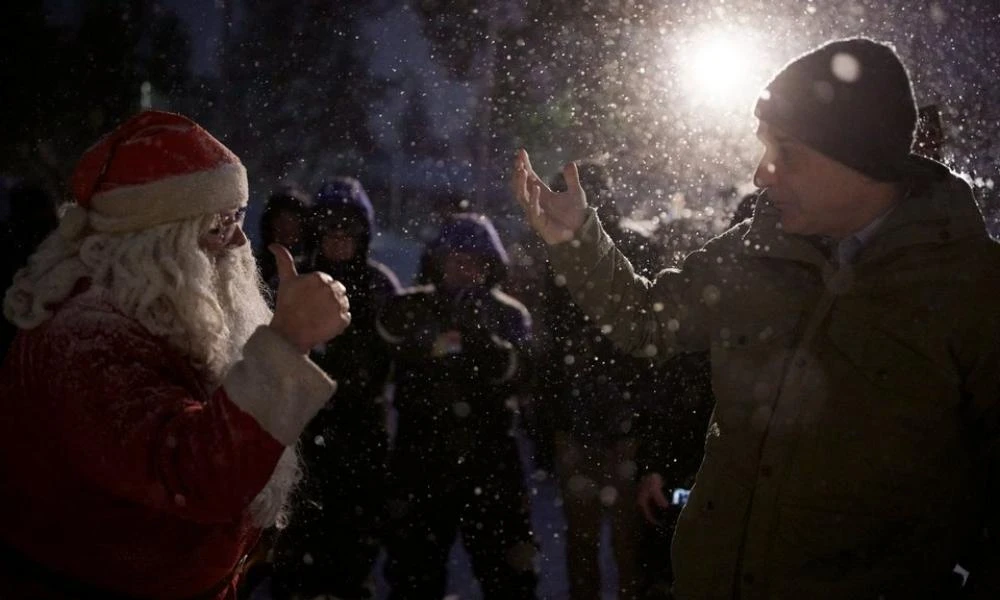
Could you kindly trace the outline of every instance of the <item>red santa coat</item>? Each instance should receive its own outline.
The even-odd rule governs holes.
[[[0,547],[0,589],[5,597],[61,598],[92,594],[92,589],[128,597],[170,599],[204,596],[226,599],[235,597],[235,568],[259,535],[246,508],[268,481],[285,447],[293,444],[304,426],[333,393],[333,382],[275,332],[264,326],[255,332],[220,388],[209,391],[188,361],[133,320],[114,311],[99,295],[88,292],[69,301],[53,318],[35,329],[20,332],[0,371],[0,515]]]

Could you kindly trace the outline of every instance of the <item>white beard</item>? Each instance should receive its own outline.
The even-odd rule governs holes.
[[[248,245],[227,252],[215,260],[212,283],[224,317],[226,335],[215,338],[213,346],[206,348],[206,355],[219,357],[226,366],[226,371],[242,357],[243,346],[257,328],[269,322],[272,314],[263,296],[263,288],[255,262]],[[290,493],[300,478],[299,460],[293,446],[284,450],[268,482],[250,504],[249,510],[256,525],[263,528],[273,525],[283,528],[287,523],[286,509]],[[211,340],[199,340],[206,343]]]
[[[300,479],[301,473],[298,457],[294,447],[287,447],[282,454],[268,482],[250,504],[249,510],[254,522],[258,527],[265,528],[274,525],[281,529],[287,526],[289,515],[287,510],[289,497],[293,489]]]
[[[220,381],[233,364],[242,358],[242,350],[247,341],[257,328],[270,322],[272,313],[265,299],[263,289],[255,261],[247,245],[224,253],[213,261],[213,267],[208,274],[209,280],[201,283],[198,287],[211,289],[210,296],[216,300],[221,321],[213,334],[206,336],[198,335],[198,329],[189,329],[190,348],[196,349],[199,355],[208,357],[209,364],[218,365],[219,370],[210,374]]]
[[[169,309],[160,324],[171,323],[170,330],[174,332],[171,342],[177,348],[194,357],[213,387],[221,384],[230,368],[241,359],[244,345],[257,328],[268,323],[273,315],[266,302],[256,263],[248,245],[226,251],[217,257],[209,257],[199,252],[198,265],[191,270],[182,297],[170,297],[169,291],[164,293]],[[280,528],[285,526],[287,501],[300,476],[299,461],[294,448],[290,447],[284,450],[268,482],[251,503],[248,509],[256,525],[263,528],[277,524]]]

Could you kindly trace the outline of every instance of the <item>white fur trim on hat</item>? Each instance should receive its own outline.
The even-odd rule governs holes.
[[[65,239],[70,241],[79,239],[86,229],[88,225],[88,212],[83,208],[76,204],[69,204],[60,219],[58,227],[59,234]]]
[[[106,233],[136,231],[157,225],[203,215],[234,210],[246,204],[248,199],[248,183],[246,170],[242,164],[224,164],[214,169],[170,177],[147,183],[121,187],[94,195],[91,204],[91,217],[88,224],[95,230]]]

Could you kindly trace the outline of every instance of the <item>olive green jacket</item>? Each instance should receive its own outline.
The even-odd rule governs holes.
[[[917,187],[889,216],[853,264],[837,269],[807,238],[781,233],[776,210],[763,195],[753,219],[733,228],[688,257],[680,271],[666,270],[651,282],[634,274],[626,259],[611,244],[592,210],[574,240],[550,248],[550,258],[582,307],[623,349],[664,360],[681,351],[710,350],[716,406],[706,438],[705,455],[692,495],[679,520],[672,548],[677,599],[940,598],[956,562],[973,571],[977,597],[1000,597],[997,550],[980,541],[984,528],[994,532],[1000,509],[994,494],[1000,423],[1000,248],[990,240],[968,185],[941,167],[936,180]]]

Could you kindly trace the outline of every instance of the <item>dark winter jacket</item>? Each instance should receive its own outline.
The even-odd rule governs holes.
[[[568,431],[578,440],[585,443],[607,444],[635,434],[634,426],[639,407],[647,403],[656,381],[652,360],[631,356],[615,347],[613,343],[573,302],[567,287],[548,269],[544,290],[542,321],[547,329],[544,346],[537,361],[535,395],[537,418],[549,421],[539,425],[543,431],[551,429]],[[613,217],[608,228],[609,234],[639,272],[651,276],[658,272],[663,250],[653,239],[633,230],[619,225],[620,215],[609,213]]]
[[[940,598],[957,561],[972,570],[976,598],[996,597],[998,586],[998,464],[1000,444],[1000,248],[989,239],[968,185],[941,167],[933,180],[912,182],[912,195],[899,204],[853,263],[838,269],[807,239],[780,231],[779,214],[764,194],[758,202],[754,218],[723,234],[689,257],[680,271],[666,271],[651,282],[636,275],[590,212],[576,241],[549,248],[556,271],[566,277],[575,299],[626,350],[664,360],[678,352],[711,350],[713,389],[717,399],[695,488],[681,515],[672,547],[676,598]],[[984,550],[968,553],[986,531]]]
[[[640,408],[635,430],[638,441],[636,455],[637,473],[640,477],[651,472],[659,473],[669,488],[690,488],[703,456],[705,434],[715,402],[711,387],[711,371],[710,358],[707,351],[679,354],[665,364],[656,366],[654,392],[643,397],[645,401]]]
[[[530,318],[524,306],[498,289],[498,281],[472,288],[449,290],[442,287],[436,257],[455,248],[484,253],[492,264],[491,273],[503,273],[507,257],[493,229],[477,217],[460,216],[461,223],[451,222],[445,225],[437,241],[429,245],[422,276],[431,282],[390,300],[379,318],[380,333],[390,345],[396,360],[395,406],[400,415],[400,436],[404,428],[429,442],[428,452],[450,454],[467,450],[475,440],[448,433],[477,432],[487,436],[505,435],[511,424],[511,413],[506,402],[518,388],[521,370],[520,355],[530,338]]]
[[[677,355],[656,368],[653,392],[644,396],[636,427],[638,442],[636,449],[637,473],[640,477],[649,473],[660,473],[667,488],[691,488],[704,453],[704,440],[709,418],[714,408],[715,400],[711,385],[711,365],[709,352],[690,352]],[[676,219],[668,223],[663,239],[673,255],[668,266],[678,268],[689,253],[709,240],[706,228],[695,219]],[[752,217],[758,193],[743,196],[730,221],[731,228]]]
[[[346,287],[351,306],[352,322],[350,327],[340,336],[315,353],[314,358],[338,383],[338,404],[352,404],[357,401],[368,402],[381,393],[389,367],[388,350],[375,330],[376,315],[389,298],[400,293],[400,285],[395,275],[385,266],[369,258],[369,250],[375,225],[372,204],[356,179],[341,177],[324,184],[315,197],[315,208],[311,219],[316,239],[310,245],[314,248],[306,266],[307,270],[327,273]],[[320,244],[325,233],[335,229],[349,231],[356,245],[355,253],[350,261],[334,262],[325,258]]]
[[[320,240],[328,227],[355,226],[357,249],[351,261],[333,262],[326,259],[318,246],[303,268],[308,271],[322,271],[345,285],[351,306],[352,324],[339,336],[311,354],[312,360],[338,383],[337,393],[306,429],[302,453],[309,471],[303,485],[319,495],[326,486],[343,486],[339,478],[378,476],[384,457],[386,443],[384,390],[391,364],[389,349],[376,330],[376,314],[390,299],[401,291],[398,281],[389,268],[368,257],[373,225],[372,207],[360,186],[355,189],[347,184],[356,180],[341,178],[325,185],[316,196],[313,223]],[[348,473],[344,469],[361,471],[366,473]]]
[[[307,427],[299,443],[304,475],[295,494],[289,526],[281,532],[273,552],[275,567],[271,590],[275,599],[322,596],[360,598],[365,580],[376,559],[383,520],[388,436],[386,430],[386,404],[383,395],[391,360],[387,346],[375,330],[376,312],[400,290],[395,276],[389,269],[367,257],[374,223],[369,201],[355,180],[339,179],[321,187],[309,225],[315,236],[306,244],[314,250],[303,266],[304,271],[322,271],[346,286],[353,321],[341,335],[311,353],[312,360],[338,383],[337,391]],[[334,262],[323,257],[322,237],[333,229],[349,232],[356,248],[351,260]],[[307,565],[301,557],[311,557]]]

